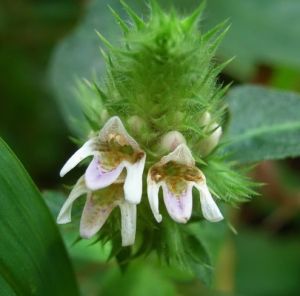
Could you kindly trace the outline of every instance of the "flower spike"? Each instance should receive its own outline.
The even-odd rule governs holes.
[[[104,243],[111,241],[111,257],[116,256],[121,266],[139,256],[153,251],[157,252],[159,258],[164,257],[168,263],[176,262],[192,270],[199,258],[190,250],[203,243],[189,227],[180,226],[176,223],[189,223],[193,214],[194,194],[199,195],[200,205],[197,214],[202,210],[202,218],[212,222],[222,221],[223,217],[215,197],[219,197],[226,202],[233,204],[248,200],[254,193],[255,184],[239,173],[237,168],[222,155],[219,148],[222,137],[222,125],[226,116],[226,109],[222,100],[227,89],[218,83],[218,75],[228,62],[215,67],[214,58],[215,52],[226,31],[225,22],[206,33],[198,27],[205,5],[203,0],[200,5],[190,16],[183,17],[173,9],[168,13],[158,4],[159,0],[150,0],[150,16],[144,18],[139,16],[122,0],[122,5],[130,20],[123,20],[114,9],[109,8],[124,33],[119,47],[112,45],[101,33],[97,33],[105,46],[105,51],[101,50],[106,66],[106,76],[102,79],[94,78],[101,83],[86,83],[78,94],[86,122],[81,122],[82,116],[77,120],[78,128],[84,128],[81,134],[88,132],[87,127],[91,128],[90,137],[70,158],[59,172],[62,177],[83,161],[87,164],[83,175],[76,184],[62,207],[57,219],[58,223],[63,224],[71,221],[71,212],[73,203],[82,196],[86,198],[80,221],[80,237],[87,238],[95,237]],[[137,216],[137,207],[141,200],[143,194],[147,194],[150,207],[154,217],[153,222],[149,221],[151,214],[143,203]],[[138,245],[124,252],[120,250],[120,245],[129,246],[134,244],[136,232],[139,239]],[[169,215],[162,225],[156,224],[162,221],[162,209]],[[147,177],[147,186],[143,186],[144,177]],[[147,165],[147,176],[142,175]],[[120,230],[120,238],[115,236]],[[99,122],[103,128],[98,130]],[[140,223],[136,230],[137,219]]]

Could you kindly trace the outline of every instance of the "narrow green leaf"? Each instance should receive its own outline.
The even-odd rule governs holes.
[[[96,29],[96,34],[97,34],[99,38],[103,43],[106,47],[112,50],[114,49],[113,45],[98,31]]]
[[[187,29],[188,29],[194,26],[200,19],[206,6],[206,0],[203,0],[200,4],[197,9],[195,9],[193,13],[190,16],[183,20],[184,24],[186,28]]]
[[[133,9],[122,0],[120,2],[122,5],[124,9],[128,15],[132,20],[135,24],[138,29],[139,27],[139,29],[144,27],[144,23],[142,19],[135,13]]]
[[[110,6],[108,6],[110,10],[117,22],[121,28],[124,34],[127,34],[129,30],[128,26],[127,25],[117,12]]]
[[[207,41],[216,36],[217,33],[225,29],[228,25],[229,20],[227,18],[226,20],[218,24],[214,27],[205,33],[202,38],[205,40],[203,41]]]
[[[228,150],[237,161],[244,162],[253,162],[268,159],[282,159],[288,157],[295,157],[300,155],[300,95],[290,92],[273,90],[255,86],[244,86],[238,87],[230,91],[227,97],[231,115],[231,119],[228,129],[228,137],[229,145]]]
[[[219,47],[224,38],[229,30],[231,26],[232,25],[228,25],[228,26],[224,28],[224,29],[213,41],[210,47],[211,53],[214,54],[215,54],[216,51]]]
[[[1,235],[0,252],[0,279],[1,295],[58,295],[78,295],[76,283],[70,262],[57,228],[46,205],[37,189],[21,164],[5,143],[0,138],[0,165],[1,169],[0,176],[0,231]]]
[[[162,12],[162,10],[157,0],[150,0],[149,2],[149,6],[151,11],[151,15],[158,14],[156,15],[160,15]]]
[[[233,57],[227,60],[228,61],[223,62],[219,65],[213,69],[212,73],[216,76],[222,72],[235,58],[236,57]]]

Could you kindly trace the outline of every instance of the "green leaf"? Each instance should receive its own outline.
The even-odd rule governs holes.
[[[192,233],[201,245],[197,245],[198,252],[198,256],[202,257],[201,261],[205,264],[194,264],[193,269],[195,274],[205,285],[210,286],[214,281],[214,277],[215,267],[217,264],[219,254],[222,247],[224,243],[226,235],[228,234],[228,226],[224,223],[211,223],[207,221],[203,220],[199,223],[193,223],[188,225],[190,233]]]
[[[269,159],[281,159],[289,157],[295,157],[300,155],[300,95],[291,92],[279,91],[256,86],[243,86],[232,89],[227,96],[231,117],[227,133],[229,144],[227,151],[232,155],[234,159],[240,162],[254,162]]]
[[[232,25],[221,46],[218,53],[226,59],[235,56],[235,59],[228,69],[236,77],[243,80],[248,79],[255,73],[256,67],[258,64],[271,66],[278,65],[299,69],[300,65],[299,53],[300,41],[298,37],[300,34],[300,21],[299,17],[300,3],[298,0],[265,0],[267,1],[255,0],[248,1],[232,0],[223,1],[215,0],[209,0],[206,12],[206,18],[204,24],[210,27],[228,18]]]
[[[40,194],[23,167],[13,153],[4,142],[0,138],[0,165],[1,169],[0,176],[0,231],[1,235],[0,252],[0,279],[1,295],[78,295],[76,283],[70,262],[57,228]]]

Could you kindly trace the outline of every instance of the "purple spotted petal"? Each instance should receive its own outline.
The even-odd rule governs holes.
[[[108,218],[113,209],[116,207],[116,203],[100,204],[93,200],[91,193],[87,198],[80,222],[80,236],[83,238],[90,238],[96,234],[101,228],[104,224]]]
[[[91,190],[96,190],[107,187],[116,181],[121,173],[124,167],[124,164],[122,163],[114,169],[110,171],[105,171],[101,166],[101,164],[98,157],[94,157],[92,161],[88,167],[85,173],[85,178],[86,186]]]
[[[192,186],[189,184],[187,184],[186,191],[184,192],[179,196],[174,195],[168,188],[166,184],[162,184],[163,191],[163,195],[165,204],[168,212],[172,219],[180,223],[185,223],[190,219],[192,211]]]

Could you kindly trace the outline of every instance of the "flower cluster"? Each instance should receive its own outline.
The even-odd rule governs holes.
[[[58,223],[71,222],[71,209],[75,200],[83,195],[87,196],[80,223],[80,235],[84,238],[95,236],[104,243],[110,240],[112,256],[132,258],[154,251],[167,261],[192,266],[204,260],[195,250],[202,247],[201,239],[193,232],[193,226],[201,227],[203,218],[213,223],[222,220],[223,216],[214,199],[233,205],[247,200],[254,194],[253,185],[241,170],[226,158],[220,142],[223,132],[222,127],[228,117],[223,97],[228,88],[217,83],[218,75],[228,62],[215,66],[214,54],[226,30],[226,23],[218,25],[207,32],[202,32],[198,25],[204,6],[200,5],[190,16],[182,17],[174,11],[167,13],[154,0],[149,3],[150,12],[149,17],[142,19],[129,7],[121,1],[131,21],[123,20],[116,12],[112,11],[124,34],[120,46],[113,45],[99,33],[99,37],[108,50],[101,50],[106,64],[106,76],[98,83],[81,83],[79,96],[85,120],[74,118],[88,141],[69,159],[61,171],[62,177],[87,157],[93,157],[83,176],[79,179],[62,208],[57,219]],[[122,251],[121,245],[127,246],[135,244],[133,248]],[[186,225],[189,220],[195,225]]]
[[[80,233],[83,238],[90,238],[100,230],[114,208],[119,206],[121,213],[121,233],[123,246],[131,245],[135,242],[137,207],[141,200],[143,187],[142,182],[146,158],[146,154],[132,137],[127,132],[119,117],[115,116],[108,120],[98,134],[87,141],[67,162],[59,173],[62,177],[88,156],[94,156],[84,175],[77,182],[58,215],[57,222],[63,224],[71,221],[71,210],[73,202],[79,197],[86,193],[87,198],[80,222]],[[203,215],[206,219],[212,222],[221,221],[223,217],[211,195],[207,186],[204,174],[196,166],[192,155],[182,135],[176,132],[168,134],[163,137],[164,146],[172,151],[151,167],[148,172],[147,183],[147,190],[150,206],[157,222],[161,222],[162,218],[159,212],[159,190],[162,186],[164,202],[167,210],[172,219],[179,223],[185,223],[190,219],[192,212],[192,187],[196,187],[200,194],[200,199]]]

